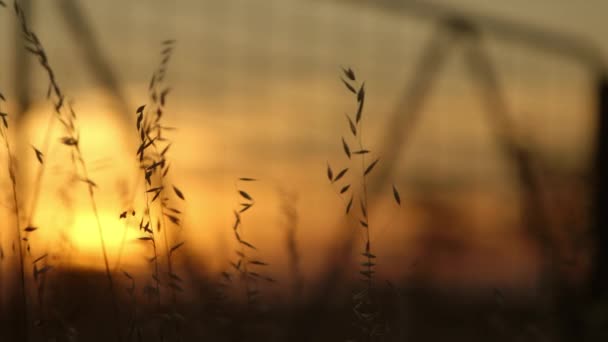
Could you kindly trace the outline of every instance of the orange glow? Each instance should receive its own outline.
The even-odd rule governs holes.
[[[341,160],[340,148],[313,149],[320,144],[335,147],[333,126],[329,125],[323,130],[303,129],[294,134],[288,129],[302,124],[297,116],[277,120],[273,115],[251,114],[253,123],[224,108],[210,108],[201,114],[206,120],[193,119],[187,109],[199,106],[192,103],[179,103],[174,117],[168,118],[169,125],[177,127],[172,136],[174,143],[170,151],[172,179],[185,193],[187,201],[180,204],[184,212],[182,232],[170,227],[169,244],[186,241],[182,252],[214,271],[225,270],[237,247],[231,228],[234,208],[238,206],[239,198],[235,193],[234,180],[240,177],[254,177],[262,180],[248,189],[256,199],[256,206],[244,219],[245,235],[265,260],[272,260],[273,274],[287,274],[285,220],[280,189],[286,189],[297,194],[298,242],[303,258],[302,268],[307,277],[313,277],[327,262],[326,257],[341,236],[340,224],[343,218],[342,202],[332,190],[324,175],[327,160]],[[533,276],[535,267],[527,245],[514,227],[518,225],[513,205],[504,207],[505,199],[512,201],[513,194],[509,187],[508,165],[499,157],[477,103],[459,97],[448,104],[444,102],[431,102],[428,115],[421,121],[418,134],[396,166],[398,172],[411,178],[409,185],[424,186],[424,181],[459,177],[464,173],[483,176],[482,190],[474,187],[445,201],[458,203],[458,222],[465,233],[456,237],[467,241],[467,254],[437,256],[428,268],[456,281],[479,281],[479,274],[452,274],[444,270],[447,259],[468,264],[486,254],[494,253],[504,258],[492,258],[483,277],[489,281],[526,279]],[[142,210],[143,191],[135,157],[136,143],[134,121],[117,119],[107,99],[95,92],[78,95],[76,106],[81,126],[82,148],[91,179],[97,184],[95,194],[110,264],[115,267],[124,235],[120,267],[132,268],[145,266],[152,253],[149,245],[136,239],[141,236],[138,228],[140,213],[126,221],[119,219],[119,213],[128,209]],[[85,185],[72,177],[73,167],[58,140],[62,135],[58,128],[53,133],[51,148],[45,157],[47,170],[43,179],[41,195],[34,222],[40,229],[31,235],[33,257],[46,251],[75,265],[99,269],[104,268],[97,226]],[[371,214],[375,241],[379,259],[413,261],[421,251],[420,243],[441,243],[446,237],[434,231],[436,222],[427,216],[437,200],[429,190],[421,192],[402,183],[403,208],[379,201]],[[32,112],[25,144],[41,147],[49,115],[48,107],[45,103]],[[18,155],[24,155],[26,192],[24,203],[31,203],[29,191],[38,165],[29,148]],[[388,114],[381,112],[365,133],[374,149],[382,133],[382,121]],[[447,109],[462,112],[466,120],[457,121],[448,128],[440,124]],[[378,268],[383,275],[397,277],[404,272],[400,262]],[[477,142],[468,150],[449,151],[462,141]],[[522,251],[518,266],[507,256],[514,250]],[[478,212],[466,211],[477,203],[484,203],[484,208]],[[254,124],[264,128],[265,135],[249,129]],[[166,252],[162,236],[158,245],[161,256]],[[571,140],[577,140],[581,129],[573,128]],[[301,140],[301,155],[292,145]],[[3,234],[4,246],[9,245],[9,237]],[[131,203],[137,182],[135,202]]]
[[[73,224],[69,230],[68,235],[75,249],[82,253],[88,261],[82,262],[86,265],[90,266],[95,265],[100,267],[93,260],[98,259],[101,255],[101,245],[97,227],[97,222],[94,215],[81,213],[76,216]],[[103,213],[100,217],[105,245],[108,250],[114,253],[119,250],[125,228],[124,223],[118,220],[116,214],[112,215]],[[133,243],[137,237],[137,231],[134,229],[127,229],[126,243],[127,243],[122,259],[127,262],[132,258],[136,257],[138,252],[141,252],[141,248],[134,248]]]

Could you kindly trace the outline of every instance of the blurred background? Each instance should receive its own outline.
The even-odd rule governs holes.
[[[171,231],[171,242],[185,241],[179,268],[193,279],[213,276],[229,268],[234,255],[233,211],[240,203],[235,180],[246,176],[260,180],[245,186],[257,203],[246,218],[246,234],[278,283],[267,287],[269,302],[289,303],[298,288],[313,306],[323,284],[335,274],[346,284],[357,279],[357,257],[365,240],[362,230],[344,218],[344,199],[325,175],[328,164],[338,171],[348,164],[340,139],[351,135],[345,114],[354,115],[357,103],[340,78],[346,79],[342,69],[353,68],[358,81],[365,81],[366,98],[361,133],[372,159],[381,160],[369,180],[369,233],[377,258],[376,283],[404,289],[409,309],[421,316],[394,319],[413,335],[430,341],[444,336],[427,326],[436,320],[463,339],[496,337],[528,339],[563,340],[606,323],[602,309],[587,309],[593,275],[602,274],[593,258],[603,235],[594,230],[602,216],[597,202],[598,148],[604,59],[608,45],[607,2],[462,0],[408,1],[319,0],[129,1],[21,1],[32,29],[42,41],[59,84],[72,101],[80,124],[81,146],[96,192],[110,263],[121,283],[120,269],[144,279],[149,278],[147,246],[136,241],[140,234],[137,219],[120,220],[120,212],[141,206],[142,184],[135,155],[138,145],[135,109],[148,102],[148,82],[161,58],[161,40],[176,39],[166,81],[171,88],[164,120],[171,127],[170,178],[186,196],[182,228]],[[49,274],[49,288],[72,272],[102,272],[104,266],[86,187],[74,183],[73,167],[59,140],[63,133],[57,128],[50,141],[40,198],[31,219],[38,230],[29,236],[30,260],[47,253],[58,275]],[[2,110],[8,113],[23,206],[29,207],[38,163],[32,148],[42,146],[52,108],[46,97],[49,80],[26,49],[10,4],[0,10],[0,90],[7,100]],[[7,284],[17,275],[11,192],[1,194],[3,263],[0,267],[0,282]],[[9,285],[1,287],[3,307],[10,307],[13,290]],[[196,286],[185,286],[184,302],[198,298]],[[10,189],[9,173],[2,167],[2,188]],[[474,335],[475,323],[487,327],[488,335]],[[297,251],[298,276],[294,276],[293,249]],[[394,202],[393,185],[400,195],[400,206]],[[503,317],[518,317],[515,324]]]

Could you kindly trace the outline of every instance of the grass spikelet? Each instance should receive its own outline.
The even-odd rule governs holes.
[[[256,181],[256,179],[247,177],[241,177],[235,183],[235,187],[238,197],[245,200],[245,202],[240,202],[241,209],[234,211],[235,220],[232,227],[236,243],[240,247],[235,251],[237,256],[236,261],[231,261],[231,265],[238,274],[243,283],[246,301],[248,308],[252,309],[256,307],[259,301],[259,294],[260,294],[258,281],[265,280],[269,282],[274,281],[272,278],[262,275],[258,272],[252,271],[250,267],[261,266],[268,266],[266,262],[258,258],[254,259],[250,256],[249,252],[258,251],[257,247],[250,242],[244,239],[244,229],[242,213],[254,207],[256,202],[252,196],[239,185],[239,182],[249,182]]]
[[[55,117],[57,122],[61,123],[66,134],[60,141],[70,148],[75,171],[82,173],[76,178],[89,179],[87,167],[79,145],[80,137],[76,114],[71,104],[67,101],[65,95],[60,88],[53,69],[52,69],[44,47],[36,34],[30,30],[24,12],[16,0],[14,6],[15,12],[20,24],[26,50],[28,50],[32,56],[36,57],[40,66],[46,73],[49,83],[48,98],[54,103]],[[93,213],[96,221],[105,268],[106,275],[111,295],[113,306],[115,323],[114,326],[117,341],[122,341],[119,325],[118,310],[118,305],[113,283],[112,275],[110,270],[108,258],[103,232],[95,198],[94,186],[92,182],[88,184],[88,193],[90,200]],[[34,208],[37,201],[39,189],[39,183],[35,185],[34,204],[31,206]],[[42,177],[44,163],[41,163],[41,167],[37,179],[38,183]],[[49,125],[47,129],[47,137],[49,136],[53,126]],[[34,210],[32,209],[29,214],[28,221],[32,220]],[[48,146],[48,139],[45,137],[45,146]],[[28,222],[28,226],[32,223]]]
[[[380,313],[374,304],[372,293],[376,262],[372,261],[376,257],[372,252],[372,244],[370,232],[372,228],[368,210],[369,206],[368,200],[367,178],[379,162],[378,157],[368,164],[365,159],[367,155],[371,154],[371,150],[364,146],[362,130],[362,116],[366,93],[364,81],[357,88],[354,70],[342,68],[347,81],[343,77],[341,80],[349,91],[355,95],[357,104],[354,123],[347,113],[348,129],[354,138],[359,149],[353,151],[348,141],[342,135],[341,140],[343,149],[349,163],[354,165],[343,168],[335,178],[329,177],[332,184],[344,178],[348,170],[357,169],[355,163],[359,163],[360,175],[351,173],[352,180],[339,188],[338,195],[341,196],[348,192],[350,195],[345,203],[345,209],[346,215],[353,215],[352,219],[364,230],[364,247],[361,255],[366,259],[361,262],[358,274],[362,276],[366,286],[358,295],[354,296],[353,311],[357,319],[357,323],[365,339],[371,340],[374,334],[381,330],[382,325],[378,318]],[[355,197],[360,205],[359,218],[355,218],[352,208]],[[353,183],[360,183],[357,190],[350,187]]]
[[[154,73],[148,91],[149,103],[138,107],[136,111],[136,126],[140,140],[136,153],[144,183],[144,192],[146,207],[140,223],[140,228],[144,235],[139,239],[151,242],[153,255],[149,260],[154,266],[151,278],[155,286],[147,285],[148,293],[156,299],[159,309],[161,308],[161,284],[165,285],[170,295],[172,311],[163,314],[170,318],[177,315],[177,293],[183,291],[182,279],[174,270],[173,258],[184,245],[186,241],[172,242],[168,221],[177,228],[181,227],[183,211],[176,208],[176,203],[173,203],[172,194],[183,203],[187,200],[184,192],[176,185],[169,182],[169,164],[168,160],[169,150],[172,144],[165,134],[169,129],[163,125],[163,115],[167,110],[166,106],[170,89],[164,85],[164,80],[168,66],[168,62],[174,49],[175,41],[170,40],[162,42],[161,61]],[[167,279],[161,283],[161,265],[159,259],[160,253],[157,243],[164,243]],[[174,327],[176,336],[179,336],[179,320],[167,319],[166,322]],[[124,210],[121,217],[126,215]]]

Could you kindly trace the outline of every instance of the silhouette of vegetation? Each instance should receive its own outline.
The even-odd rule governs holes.
[[[316,166],[329,203],[342,201],[319,210],[323,218],[339,217],[344,233],[336,238],[336,246],[326,255],[319,244],[300,241],[299,232],[324,228],[303,226],[307,214],[300,211],[303,200],[296,195],[299,187],[290,174],[282,175],[294,192],[278,186],[281,227],[271,234],[285,234],[283,244],[285,259],[265,257],[266,233],[255,220],[269,206],[262,195],[273,181],[243,176],[234,181],[232,212],[226,212],[223,230],[231,233],[225,247],[228,260],[216,271],[203,270],[198,261],[215,255],[197,256],[189,247],[196,244],[208,222],[187,222],[187,212],[212,209],[194,201],[198,194],[174,174],[172,153],[175,149],[199,154],[206,146],[180,146],[173,141],[177,130],[166,123],[174,93],[166,81],[177,44],[173,39],[160,41],[160,60],[146,89],[147,98],[129,111],[134,114],[136,146],[131,157],[138,167],[123,203],[114,215],[124,222],[117,251],[110,250],[99,210],[98,188],[81,149],[89,134],[79,125],[79,114],[59,81],[67,76],[56,74],[41,38],[34,32],[19,1],[14,1],[13,9],[25,50],[44,74],[51,114],[40,145],[27,144],[27,155],[16,155],[12,136],[25,134],[14,130],[8,109],[14,100],[0,92],[0,130],[8,186],[0,188],[0,203],[9,213],[0,226],[0,341],[368,341],[533,341],[564,340],[602,341],[608,338],[606,280],[606,201],[606,160],[608,120],[601,118],[592,184],[600,188],[595,195],[591,238],[597,255],[589,253],[590,275],[570,276],[578,271],[562,270],[565,256],[551,230],[551,194],[546,192],[545,175],[535,161],[534,148],[521,142],[511,117],[501,80],[484,42],[481,27],[466,16],[444,15],[437,19],[436,33],[422,54],[397,111],[410,116],[395,115],[382,135],[382,148],[371,143],[367,133],[374,119],[367,85],[351,67],[342,67],[334,80],[337,98],[347,93],[350,107],[327,152],[331,160]],[[448,286],[437,288],[432,262],[454,274],[459,271],[445,257],[451,250],[463,251],[469,247],[451,235],[464,234],[451,226],[463,225],[455,209],[429,190],[419,198],[394,175],[397,154],[409,140],[451,46],[464,41],[466,70],[474,82],[498,149],[512,168],[520,222],[539,260],[539,282],[529,288],[495,287],[470,291]],[[53,164],[67,165],[76,184],[86,188],[86,196],[103,262],[103,272],[59,266],[57,256],[37,243],[40,233],[54,227],[40,218],[43,184]],[[413,249],[423,257],[414,261],[398,259],[385,251],[379,237],[387,220],[392,229],[401,229],[410,212],[420,231]],[[87,57],[105,76],[101,82],[120,98],[120,86],[100,55]],[[128,243],[139,246],[146,270],[130,268],[123,254]],[[608,83],[603,70],[596,81],[601,115],[608,112]],[[92,50],[98,49],[81,17],[73,23]],[[479,19],[503,35],[523,35],[503,23]],[[311,280],[307,272],[313,263],[306,256],[312,256],[321,264],[322,274]],[[568,53],[571,57],[599,65],[594,52]],[[389,280],[382,272],[383,267],[400,269],[404,278]],[[19,161],[30,161],[36,166],[32,176],[20,169]],[[415,7],[421,13],[434,12],[432,5],[412,4],[395,8]],[[552,41],[554,51],[574,46],[570,40]],[[66,159],[54,158],[53,143],[66,152]],[[78,11],[75,1],[64,1],[67,10]],[[267,127],[247,127],[264,135]],[[137,236],[129,242],[128,231],[137,229]],[[75,193],[78,188],[72,185],[67,191]],[[176,53],[188,54],[187,47]],[[288,270],[282,275],[279,264]],[[192,231],[186,240],[184,230]],[[11,249],[3,244],[11,240]],[[537,34],[532,41],[542,41]]]

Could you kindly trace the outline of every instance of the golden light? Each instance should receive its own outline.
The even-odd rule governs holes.
[[[76,215],[73,225],[69,228],[68,235],[73,247],[81,254],[82,258],[77,258],[76,263],[83,263],[87,266],[94,266],[101,267],[102,263],[94,262],[97,260],[101,261],[101,242],[97,225],[97,220],[93,214],[87,214],[84,210]],[[110,252],[110,258],[115,259],[118,251],[123,248],[122,260],[127,263],[141,252],[141,245],[135,242],[138,236],[137,230],[130,227],[125,227],[125,222],[119,221],[117,214],[104,213],[100,215],[100,221],[102,228],[102,234],[106,249]],[[121,247],[124,235],[124,240],[125,246]]]
[[[68,151],[59,142],[63,134],[61,125],[55,124],[49,139],[50,144],[46,150],[44,143],[51,112],[46,103],[42,103],[29,113],[29,119],[24,126],[26,133],[18,137],[15,145],[20,147],[17,153],[21,161],[20,180],[23,185],[23,211],[28,212],[34,208],[31,224],[39,228],[29,236],[33,256],[46,249],[55,256],[70,263],[85,267],[100,268],[104,267],[98,226],[82,171],[75,168]],[[130,243],[137,238],[137,224],[131,216],[129,220],[119,219],[120,212],[132,206],[134,182],[138,173],[132,151],[133,139],[129,139],[128,120],[122,119],[112,110],[112,106],[101,94],[93,92],[79,95],[79,101],[74,105],[79,117],[80,133],[80,145],[87,167],[88,178],[95,183],[94,194],[105,245],[111,264],[115,263],[120,253],[122,263],[133,264],[139,261],[135,256],[145,254],[141,244]],[[44,165],[40,165],[36,158],[32,158],[32,147],[42,150],[44,154]],[[41,166],[44,170],[38,197],[34,180]]]

